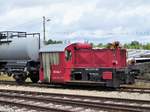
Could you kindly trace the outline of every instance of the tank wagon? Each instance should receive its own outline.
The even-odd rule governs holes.
[[[0,72],[4,72],[4,73],[9,75],[9,76],[13,75],[14,79],[19,83],[23,83],[26,79],[28,76],[33,82],[37,82],[39,79],[39,64],[40,66],[39,58],[40,40],[40,34],[38,33],[31,33],[12,31],[2,31],[4,32],[0,32]]]
[[[40,82],[43,82],[57,84],[69,84],[82,85],[80,84],[87,85],[105,86],[108,87],[118,87],[122,84],[125,84],[134,83],[134,76],[135,72],[131,69],[127,67],[126,58],[126,50],[116,46],[116,47],[113,48],[95,49],[89,44],[85,43],[75,43],[69,45],[63,44],[49,45],[40,49]]]

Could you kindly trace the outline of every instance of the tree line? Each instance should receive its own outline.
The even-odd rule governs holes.
[[[150,50],[150,43],[143,44],[137,41],[132,41],[132,42],[127,44],[127,43],[123,45],[125,47],[123,48],[132,49],[141,49]]]
[[[143,44],[138,41],[132,41],[129,43],[121,44],[120,42],[121,46],[122,47],[128,49],[139,49],[150,50],[150,43]],[[91,44],[95,47],[102,48],[106,48],[108,44],[106,44],[100,43],[96,45],[92,43]]]
[[[44,43],[47,45],[50,44],[59,44],[64,43],[62,41],[58,40],[59,41],[50,39]]]
[[[124,48],[131,49],[141,49],[150,50],[150,43],[143,44],[138,41],[132,41],[129,43],[122,44],[120,45]],[[50,40],[46,41],[47,46],[49,44],[58,44],[63,43],[63,41],[57,40],[48,39]],[[106,48],[108,44],[99,43],[99,44],[90,43],[92,46],[100,48]]]

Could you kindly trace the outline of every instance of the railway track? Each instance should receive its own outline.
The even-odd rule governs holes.
[[[147,94],[150,94],[150,88],[147,88],[135,87],[123,86],[125,87],[121,87],[119,90],[119,91],[124,92],[138,93],[145,94],[143,93]]]
[[[78,95],[58,94],[49,93],[35,92],[26,91],[6,90],[0,90],[0,103],[10,105],[15,105],[19,107],[24,107],[30,109],[44,111],[64,112],[81,112],[85,111],[90,112],[98,112],[102,110],[107,111],[114,112],[118,111],[125,112],[149,112],[150,108],[150,101],[140,100],[123,99],[119,98],[98,97],[84,96]]]
[[[87,89],[85,90],[101,90],[105,91],[111,90],[109,89],[106,88],[94,87],[95,88],[91,87],[92,88],[89,87],[86,89],[84,85],[84,87],[80,86],[72,86],[74,87],[70,86],[55,85],[49,84],[34,84],[30,82],[28,82],[26,83],[20,86],[35,87],[50,88],[60,88],[67,89],[65,88],[69,89],[67,88],[74,89],[85,89],[83,90]],[[145,88],[130,86],[122,86],[121,88],[117,89],[117,91],[122,92],[138,93],[145,94],[150,94],[150,86],[149,88]],[[0,81],[0,84],[11,85],[19,86],[21,85],[16,84],[16,82],[14,81]],[[114,89],[111,89],[112,90],[110,91],[114,91]]]

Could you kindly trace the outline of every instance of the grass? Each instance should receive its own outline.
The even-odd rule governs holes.
[[[13,77],[10,77],[6,75],[0,75],[0,80],[2,80],[6,81],[4,80],[9,81],[14,81]]]
[[[1,75],[0,76],[0,80],[7,81],[15,81],[15,80],[12,76],[10,77],[4,74],[3,74]],[[31,82],[30,78],[28,78],[27,77],[26,82]]]

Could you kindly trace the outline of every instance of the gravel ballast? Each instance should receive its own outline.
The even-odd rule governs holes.
[[[95,90],[80,90],[76,89],[78,90],[72,89],[64,89],[58,88],[60,89],[56,88],[45,88],[33,87],[17,86],[4,85],[0,85],[0,89],[11,90],[29,91],[42,92],[51,93],[55,93],[70,94],[81,95],[92,96],[107,97],[120,98],[133,99],[146,100],[150,100],[150,94],[133,93],[127,92],[111,91],[105,91],[99,90],[101,91]]]

